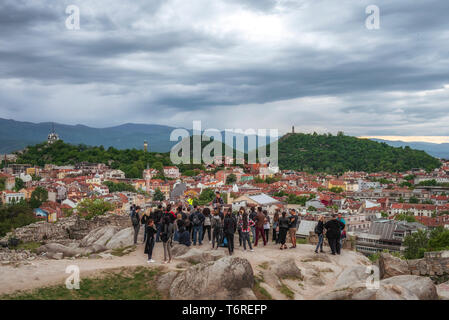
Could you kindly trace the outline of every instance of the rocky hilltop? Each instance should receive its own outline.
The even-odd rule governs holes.
[[[246,252],[237,246],[234,256],[228,257],[226,248],[211,250],[208,243],[200,247],[187,247],[176,244],[173,248],[174,259],[170,265],[162,265],[163,251],[161,243],[156,244],[153,257],[158,263],[147,266],[142,243],[143,231],[139,237],[139,245],[134,247],[132,241],[132,230],[129,226],[129,217],[116,216],[105,219],[101,217],[87,221],[73,217],[54,224],[50,229],[42,222],[16,230],[16,236],[24,240],[39,241],[41,246],[31,252],[27,250],[11,250],[3,247],[0,252],[0,294],[11,293],[61,283],[66,279],[65,267],[74,264],[79,266],[82,277],[122,267],[143,266],[163,270],[157,282],[157,289],[168,299],[293,299],[300,300],[319,299],[422,300],[447,298],[447,284],[438,285],[427,275],[418,275],[413,266],[419,265],[422,270],[433,270],[434,260],[430,260],[408,263],[383,253],[378,266],[361,254],[350,250],[343,250],[342,255],[314,254],[312,245],[300,245],[295,249],[282,251],[272,244],[255,248],[255,252]],[[443,269],[447,253],[438,255],[439,266]],[[121,254],[115,255],[118,250]]]

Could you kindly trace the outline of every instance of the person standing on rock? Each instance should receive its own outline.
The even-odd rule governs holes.
[[[284,211],[283,211],[281,216],[279,219],[279,242],[281,245],[280,249],[283,250],[283,249],[287,249],[286,240],[287,233],[289,229],[289,218],[287,217],[287,213]]]
[[[337,220],[343,223],[343,228],[341,230],[341,236],[339,242],[340,244],[340,248],[344,247],[343,246],[343,241],[346,237],[346,232],[345,228],[346,226],[346,222],[344,218],[343,218],[341,213],[338,213],[338,215]]]
[[[162,206],[163,205],[159,204],[157,210],[154,211],[153,215],[153,219],[154,219],[157,231],[156,238],[156,242],[160,242],[161,223],[162,217],[163,215]]]
[[[258,207],[258,211],[255,220],[256,234],[256,238],[254,246],[256,247],[258,244],[259,236],[261,236],[262,237],[264,246],[266,245],[266,241],[264,233],[264,228],[265,218],[266,218],[263,212],[261,207]]]
[[[230,207],[226,212],[226,214],[224,220],[224,225],[223,230],[224,228],[224,233],[228,243],[228,247],[229,255],[233,255],[234,249],[234,234],[236,230],[237,224],[235,219],[233,215],[232,214],[232,210]]]
[[[289,234],[291,239],[292,245],[290,248],[292,249],[296,248],[296,233],[297,229],[298,217],[295,210],[291,208],[290,212],[291,214],[289,218]]]
[[[152,263],[156,262],[152,259],[152,255],[155,243],[155,235],[157,232],[157,230],[155,226],[153,218],[149,218],[146,225],[145,226],[147,238],[146,237],[145,248],[144,253],[148,254],[148,263]]]
[[[267,210],[264,210],[263,212],[265,216],[264,224],[263,229],[264,227],[264,235],[267,242],[269,241],[269,237],[270,225],[270,218],[268,214]]]
[[[204,214],[205,219],[204,219],[202,236],[202,240],[204,240],[204,239],[206,232],[207,231],[209,243],[211,243],[212,238],[211,237],[211,218],[212,220],[210,209],[206,207],[202,211],[203,216]]]
[[[239,211],[238,211],[236,220],[237,222],[237,229],[239,237],[239,244],[240,248],[242,246],[243,238],[241,225],[243,214],[245,213],[245,209],[242,207],[240,207]]]
[[[171,243],[173,235],[174,224],[172,223],[170,218],[169,215],[165,215],[163,219],[162,230],[161,235],[161,239],[163,243],[164,253],[164,263],[170,263],[172,258],[171,249]],[[168,256],[168,260],[167,262],[167,258]]]
[[[221,234],[222,236],[222,220],[219,214],[219,210],[217,207],[214,211],[214,214],[211,221],[212,235],[212,249],[218,249],[221,243],[222,239]],[[216,248],[215,246],[216,243]]]
[[[144,212],[140,220],[140,221],[144,228],[144,237],[143,241],[144,245],[146,243],[147,235],[147,227],[146,227],[151,216],[151,213],[147,211],[144,211]],[[152,210],[150,209],[149,209],[150,211]],[[154,219],[153,220],[154,222]]]
[[[318,242],[315,251],[315,253],[318,253],[318,249],[320,249],[320,253],[324,253],[323,249],[324,235],[324,216],[322,215],[320,215],[318,219],[318,223],[315,228],[314,232],[317,234],[318,238]]]
[[[193,245],[196,246],[198,239],[198,242],[200,246],[202,245],[202,241],[203,235],[202,236],[203,228],[203,224],[205,219],[204,215],[200,212],[196,204],[194,207],[194,211],[190,216],[190,221],[193,226]]]
[[[214,208],[218,208],[221,214],[222,208],[224,206],[224,202],[223,197],[222,199],[219,191],[217,191],[215,192],[216,196],[213,201],[212,203]]]
[[[137,243],[138,234],[141,226],[140,225],[140,218],[139,211],[140,213],[140,208],[141,207],[137,206],[131,215],[131,220],[134,230],[134,245],[138,244]]]
[[[257,214],[255,210],[255,207],[251,207],[250,210],[249,217],[254,223],[255,224],[251,227],[252,241],[253,245],[255,243],[256,235],[256,224],[255,226],[256,218]]]
[[[242,207],[243,211],[241,218],[239,221],[239,227],[241,230],[242,235],[242,239],[244,251],[246,251],[246,243],[248,243],[249,248],[252,253],[254,251],[251,244],[250,237],[250,233],[251,227],[255,225],[254,221],[250,220],[248,215]]]
[[[343,227],[344,229],[344,224],[340,221],[338,221],[336,215],[332,213],[332,219],[330,220],[324,224],[324,228],[327,230],[326,234],[332,253],[332,255],[339,254],[340,254],[340,243],[341,231]]]
[[[276,209],[276,211],[273,218],[273,228],[272,241],[278,244],[279,242],[278,237],[279,239],[279,217],[280,219],[279,213],[279,209]]]

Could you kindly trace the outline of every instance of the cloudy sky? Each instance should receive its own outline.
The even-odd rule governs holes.
[[[132,122],[191,127],[193,120],[203,120],[203,127],[226,128],[278,128],[283,133],[295,125],[297,131],[338,132],[361,136],[449,136],[449,1],[371,0],[150,0],[143,1],[93,0],[1,0],[0,5],[0,117],[33,122],[47,121],[103,127]],[[369,30],[366,26],[366,6],[376,4],[380,10],[380,30]],[[66,26],[66,8],[70,4],[80,8],[80,30],[69,30]]]

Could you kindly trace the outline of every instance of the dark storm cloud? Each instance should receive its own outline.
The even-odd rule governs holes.
[[[70,31],[65,28],[65,8],[71,1],[5,1],[0,3],[0,79],[4,88],[0,93],[0,117],[26,114],[27,102],[45,110],[51,105],[65,105],[82,122],[83,114],[78,112],[78,106],[67,102],[75,92],[79,103],[93,108],[100,103],[99,110],[109,105],[116,108],[114,113],[104,115],[99,121],[109,123],[121,113],[145,117],[165,114],[162,109],[172,112],[199,112],[213,119],[212,108],[222,106],[223,119],[231,120],[236,114],[231,109],[236,106],[259,105],[265,114],[279,115],[274,108],[289,100],[310,98],[307,103],[321,97],[332,97],[334,102],[316,108],[325,113],[332,107],[334,119],[330,120],[345,128],[359,132],[360,118],[378,113],[386,115],[377,125],[398,126],[392,130],[400,131],[402,123],[414,124],[420,121],[431,121],[446,116],[447,92],[443,90],[422,99],[412,93],[440,89],[449,82],[448,40],[449,36],[448,1],[376,1],[381,11],[381,30],[368,31],[365,27],[365,8],[371,1],[354,1],[253,0],[181,1],[177,0],[128,2],[110,1],[73,1],[81,10],[81,31]],[[14,102],[10,99],[19,90],[26,90],[16,83],[18,79],[32,84],[32,89]],[[29,120],[45,120],[49,113],[29,112]],[[56,120],[67,121],[66,112],[54,115]],[[299,111],[304,118],[308,113]],[[300,119],[306,123],[312,119]],[[36,101],[36,95],[43,98]]]

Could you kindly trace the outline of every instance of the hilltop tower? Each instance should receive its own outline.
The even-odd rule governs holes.
[[[144,144],[144,152],[147,152],[148,150],[148,143],[145,139]]]
[[[292,126],[292,134],[294,134],[295,133],[294,128],[294,126]]]
[[[52,144],[57,141],[59,140],[59,136],[55,131],[54,127],[54,123],[52,123],[52,128],[48,136],[47,141],[48,144]]]

